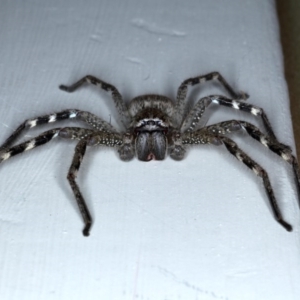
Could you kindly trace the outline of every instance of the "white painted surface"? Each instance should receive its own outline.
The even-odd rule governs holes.
[[[81,234],[82,222],[71,191],[65,178],[73,155],[75,142],[58,141],[11,159],[1,165],[0,182],[0,299],[153,299],[157,300],[194,299],[300,299],[300,280],[299,211],[291,167],[243,134],[237,140],[243,148],[268,170],[281,208],[285,217],[295,228],[290,234],[274,221],[260,180],[222,148],[205,147],[192,149],[184,161],[176,162],[168,158],[162,162],[143,163],[136,160],[129,163],[121,162],[112,149],[89,149],[79,176],[79,183],[91,209],[94,220],[91,236],[85,239]],[[57,88],[60,83],[69,84],[89,73],[116,85],[127,100],[142,93],[160,93],[174,98],[178,86],[186,78],[216,70],[220,71],[233,86],[250,94],[250,102],[265,109],[280,140],[293,146],[288,97],[283,72],[282,59],[274,1],[249,0],[203,1],[137,1],[45,1],[30,0],[26,1],[2,1],[0,12],[0,64],[1,142],[25,119],[70,108],[90,110],[116,125],[117,115],[109,96],[92,87],[83,89],[73,94],[65,94]],[[219,108],[208,122],[214,122],[230,118],[245,119],[245,114]],[[200,94],[196,87],[189,98],[196,100],[202,95],[222,91],[205,86]],[[33,136],[47,127],[26,132],[26,137]]]

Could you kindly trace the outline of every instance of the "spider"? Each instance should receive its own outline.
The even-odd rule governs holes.
[[[287,161],[293,167],[298,193],[300,189],[300,180],[298,163],[290,147],[279,142],[275,135],[263,109],[244,102],[249,97],[245,92],[236,93],[219,72],[213,72],[208,74],[187,79],[179,86],[175,103],[168,97],[154,94],[138,96],[133,99],[126,105],[116,87],[89,74],[70,86],[60,85],[60,89],[67,92],[72,92],[86,83],[95,85],[110,93],[125,128],[124,132],[119,132],[110,124],[92,113],[75,109],[71,109],[26,120],[9,136],[0,148],[0,163],[18,154],[45,144],[57,137],[69,139],[79,140],[67,177],[77,202],[84,224],[83,235],[88,237],[92,224],[92,219],[88,208],[75,180],[84,155],[88,146],[105,146],[117,148],[121,160],[128,161],[136,156],[140,161],[163,160],[168,153],[173,160],[182,160],[189,145],[209,144],[217,146],[223,145],[229,152],[261,178],[269,200],[275,219],[288,231],[292,231],[292,226],[284,220],[274,194],[267,172],[243,151],[238,146],[234,141],[228,138],[228,134],[243,130],[250,136]],[[198,124],[205,111],[212,104],[226,107],[246,112],[262,119],[267,134],[263,133],[251,123],[241,120],[230,120],[203,127]],[[186,112],[185,105],[188,87],[212,80],[218,81],[229,94],[231,98],[220,95],[209,95],[198,100],[192,109]],[[86,123],[90,128],[72,127],[55,128],[44,132],[36,137],[14,146],[12,145],[25,129],[48,123],[53,123],[67,119],[73,119]]]

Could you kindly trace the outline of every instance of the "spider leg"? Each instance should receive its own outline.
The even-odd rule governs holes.
[[[77,145],[75,149],[75,153],[68,173],[67,178],[74,194],[79,209],[84,222],[85,226],[83,230],[83,235],[85,236],[89,236],[89,232],[92,224],[92,218],[84,199],[77,184],[75,180],[81,164],[84,155],[86,150],[87,144],[87,140],[85,139],[86,140],[81,140]]]
[[[66,127],[64,128],[57,128],[44,132],[38,136],[29,140],[12,147],[8,149],[1,149],[0,154],[0,163],[3,161],[8,159],[15,155],[20,154],[26,151],[31,150],[37,147],[45,144],[49,142],[53,139],[59,136],[59,137],[79,140],[87,137],[95,132],[94,130],[74,127]]]
[[[95,132],[95,131],[87,129],[71,127],[67,128],[56,128],[45,132],[35,138],[15,146],[1,153],[0,154],[0,163],[5,160],[11,157],[26,151],[31,150],[39,146],[46,144],[54,138],[58,136],[65,137],[63,138],[80,139],[85,138],[85,139],[78,143],[76,148],[76,152],[68,175],[68,179],[73,190],[79,208],[82,216],[86,225],[84,229],[83,233],[86,237],[88,235],[91,224],[91,219],[90,214],[84,200],[81,195],[75,180],[76,175],[75,174],[76,170],[78,170],[86,147],[86,137],[91,134]]]
[[[235,109],[250,113],[255,116],[259,116],[261,117],[267,132],[269,136],[273,139],[277,140],[270,123],[265,113],[262,108],[243,102],[226,98],[227,97],[219,96],[211,96],[211,99],[213,103],[223,106],[226,106]]]
[[[227,133],[235,132],[238,130],[244,129],[248,135],[262,144],[276,154],[292,165],[294,172],[295,179],[299,197],[299,206],[300,204],[300,181],[299,168],[298,163],[296,157],[292,155],[292,151],[289,146],[285,145],[281,143],[276,139],[272,139],[267,136],[260,131],[257,127],[250,123],[245,121],[235,120],[231,120],[208,126],[205,129],[215,134],[221,134],[223,135]]]
[[[292,226],[286,222],[283,218],[272,188],[267,172],[257,163],[252,159],[244,152],[240,149],[234,141],[224,136],[216,136],[204,133],[200,130],[195,132],[183,134],[182,139],[182,144],[210,144],[217,145],[224,144],[228,151],[233,155],[240,161],[242,162],[249,168],[259,177],[263,180],[263,183],[273,212],[276,220],[288,231],[292,231]]]
[[[206,108],[212,103],[231,108],[252,114],[253,115],[261,118],[268,134],[272,139],[277,140],[270,123],[265,113],[262,108],[238,100],[230,99],[220,95],[212,95],[200,99],[184,120],[181,126],[181,129],[185,129],[188,131],[193,131],[203,115]]]
[[[6,149],[11,146],[14,141],[18,138],[25,129],[29,129],[43,124],[52,123],[68,119],[73,119],[82,121],[86,123],[96,129],[100,131],[115,131],[112,125],[106,122],[100,118],[93,114],[88,112],[74,109],[68,109],[70,110],[65,110],[61,112],[46,115],[31,119],[25,120],[12,134],[12,135],[7,138],[0,148],[0,152]]]
[[[208,97],[203,97],[198,101],[190,111],[187,116],[183,119],[181,124],[180,127],[180,131],[186,131],[190,132],[195,130],[195,128],[198,124],[204,113],[206,109],[212,102],[212,100]]]
[[[92,134],[88,135],[82,140],[78,143],[75,149],[75,152],[71,166],[68,173],[67,178],[73,191],[75,197],[85,225],[83,232],[83,236],[89,236],[89,232],[92,224],[92,219],[90,213],[83,197],[77,184],[75,180],[81,164],[87,146],[92,146],[101,145],[113,147],[117,146],[122,145],[123,141],[121,135],[116,133],[99,132],[95,132]],[[66,132],[67,136],[65,137],[69,137],[74,134],[70,132]]]
[[[228,120],[230,121],[225,121],[205,127],[204,129],[214,134],[222,134],[222,135],[244,129],[248,135],[262,144],[273,152],[282,157],[282,158],[290,163],[292,162],[291,148],[287,145],[280,143],[277,139],[273,139],[261,132],[259,128],[248,122],[241,120]]]
[[[59,136],[60,137],[70,139],[80,140],[75,149],[75,154],[70,168],[67,177],[76,199],[80,211],[85,224],[83,231],[83,236],[88,236],[92,223],[92,219],[87,206],[83,197],[75,180],[83,157],[87,146],[103,145],[112,147],[117,146],[123,146],[123,139],[125,143],[128,138],[125,133],[124,137],[120,134],[113,132],[101,132],[90,129],[75,127],[65,127],[63,128],[56,128],[45,132],[34,138],[5,150],[0,152],[0,163],[10,158],[11,157],[45,144],[49,142],[53,139]]]
[[[130,119],[129,115],[128,110],[122,98],[122,96],[115,86],[112,85],[103,81],[103,80],[97,78],[91,75],[87,75],[79,80],[73,84],[69,86],[64,85],[60,85],[59,88],[64,91],[69,92],[73,92],[84,84],[86,83],[95,85],[108,92],[112,92],[112,97],[114,101],[116,107],[119,113],[123,120],[123,123],[126,124],[128,120],[129,119]]]
[[[286,222],[283,218],[273,191],[267,172],[258,164],[253,160],[245,153],[240,149],[238,147],[235,142],[225,137],[220,138],[229,152],[237,158],[238,160],[242,162],[256,174],[257,176],[262,178],[264,186],[270,202],[275,218],[287,231],[292,231],[292,226]]]
[[[221,84],[226,90],[232,98],[236,99],[245,100],[249,97],[249,95],[243,92],[238,93],[234,91],[234,90],[227,82],[222,75],[218,72],[213,72],[208,74],[194,77],[184,80],[179,87],[177,92],[176,103],[176,108],[177,114],[182,116],[186,97],[187,96],[187,92],[188,86],[192,86],[209,81],[214,80],[218,80]]]

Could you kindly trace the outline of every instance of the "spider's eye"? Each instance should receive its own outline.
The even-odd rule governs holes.
[[[142,127],[146,125],[147,123],[147,122],[143,120],[139,122],[136,126],[137,127]]]
[[[146,125],[155,125],[156,123],[156,122],[152,120],[148,120],[146,123],[148,124]]]

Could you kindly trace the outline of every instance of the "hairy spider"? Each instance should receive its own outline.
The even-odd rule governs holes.
[[[290,147],[279,142],[274,133],[263,109],[244,102],[249,96],[245,93],[236,93],[233,89],[218,72],[213,72],[206,75],[194,77],[186,80],[179,86],[175,104],[170,98],[160,95],[142,95],[131,100],[127,106],[123,101],[121,94],[114,86],[90,75],[84,77],[77,82],[70,86],[61,85],[60,89],[69,92],[73,92],[85,83],[93,84],[110,93],[125,127],[125,132],[119,132],[111,125],[92,113],[75,109],[71,109],[26,120],[11,134],[0,148],[0,163],[13,156],[47,143],[56,137],[79,140],[67,177],[75,197],[85,225],[83,231],[83,236],[88,236],[92,223],[92,219],[85,201],[75,180],[87,147],[100,145],[117,148],[120,158],[124,161],[130,161],[135,155],[141,161],[163,160],[168,152],[171,157],[176,160],[183,159],[188,146],[200,144],[224,145],[227,150],[262,179],[272,209],[276,220],[288,231],[292,231],[292,226],[283,219],[266,171],[237,146],[235,142],[227,137],[227,134],[242,130],[293,166],[298,192],[300,191],[300,180],[298,163]],[[262,119],[267,134],[263,134],[258,128],[248,122],[240,120],[232,120],[222,122],[201,128],[198,123],[207,107],[213,103],[249,113]],[[218,80],[230,95],[232,99],[219,95],[212,95],[201,98],[189,112],[185,114],[185,103],[188,87],[205,82],[210,80]],[[71,127],[57,128],[46,131],[34,138],[14,146],[12,145],[24,129],[72,118],[86,123],[90,128]]]

